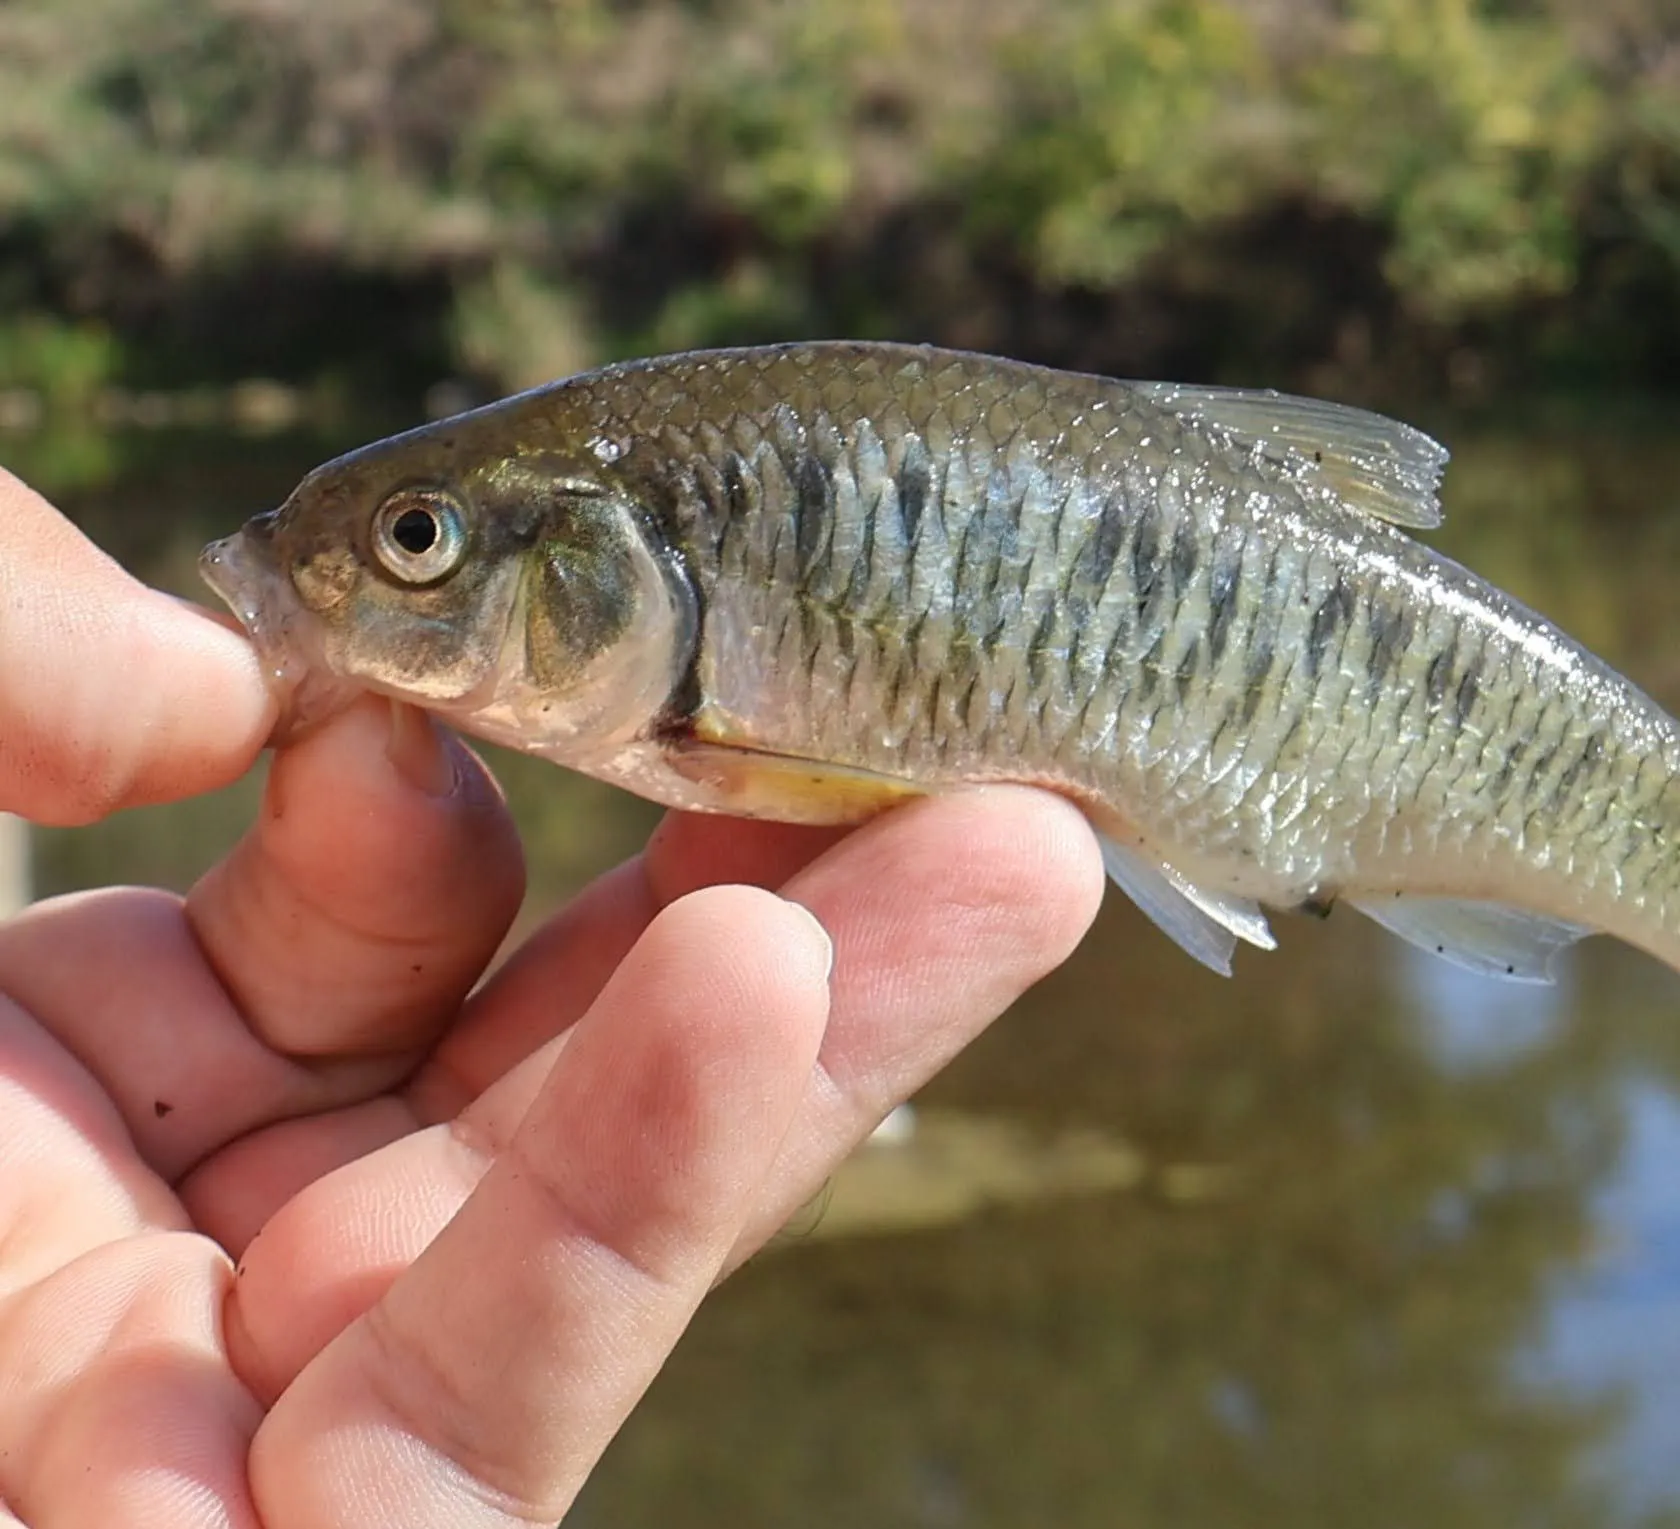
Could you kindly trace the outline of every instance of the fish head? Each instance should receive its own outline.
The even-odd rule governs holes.
[[[257,515],[237,533],[204,549],[200,570],[248,629],[282,702],[281,735],[305,732],[367,690],[422,706],[469,732],[534,752],[566,757],[614,749],[650,726],[685,671],[696,625],[694,602],[681,566],[631,491],[561,448],[523,449],[492,407],[363,448],[313,470],[279,508]]]

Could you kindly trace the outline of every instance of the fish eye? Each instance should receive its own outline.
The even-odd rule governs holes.
[[[407,488],[394,493],[380,506],[373,523],[372,548],[381,565],[393,578],[410,585],[432,584],[452,574],[462,561],[467,547],[466,521],[460,505],[446,493],[434,488]]]

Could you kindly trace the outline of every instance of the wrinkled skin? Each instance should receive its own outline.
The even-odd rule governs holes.
[[[370,698],[276,756],[259,822],[186,898],[113,887],[40,905],[0,930],[0,1523],[36,1526],[491,1526],[558,1520],[713,1283],[760,1245],[866,1132],[1079,940],[1101,895],[1095,846],[1071,806],[1016,787],[915,804],[851,835],[671,816],[640,857],[599,880],[468,997],[511,922],[523,888],[520,848],[495,788],[471,753],[410,712]],[[0,806],[59,824],[221,785],[249,768],[273,724],[272,705],[243,638],[130,580],[24,487],[0,473]]]

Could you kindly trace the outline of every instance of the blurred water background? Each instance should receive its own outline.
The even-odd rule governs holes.
[[[1289,386],[1403,412],[1454,448],[1441,546],[1541,609],[1680,710],[1680,14],[1668,0],[809,0],[336,0],[11,0],[0,5],[0,456],[148,580],[191,594],[195,553],[337,450],[445,410],[620,354],[827,333],[935,340],[1126,375]],[[896,1132],[860,1153],[797,1232],[721,1290],[606,1461],[574,1521],[632,1529],[1126,1526],[1461,1529],[1680,1524],[1680,977],[1602,940],[1574,952],[1555,990],[1488,984],[1427,961],[1351,916],[1281,921],[1278,955],[1244,954],[1231,983],[1202,972],[1114,899],[1095,938],[920,1097]],[[130,878],[184,887],[250,820],[257,780],[205,800],[31,837],[36,893]],[[533,853],[533,920],[645,837],[654,810],[544,765],[495,754]]]

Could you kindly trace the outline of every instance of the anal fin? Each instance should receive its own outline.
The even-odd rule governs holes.
[[[1346,896],[1342,899],[1399,937],[1454,964],[1484,975],[1515,981],[1544,984],[1555,981],[1550,966],[1557,953],[1594,932],[1591,928],[1497,903],[1388,893]]]

